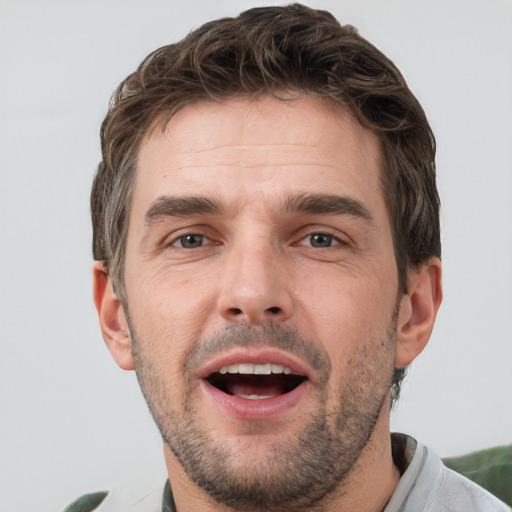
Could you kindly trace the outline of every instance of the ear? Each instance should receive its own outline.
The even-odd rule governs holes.
[[[129,370],[134,370],[129,327],[121,304],[114,292],[112,285],[102,262],[96,261],[93,266],[93,288],[94,300],[98,315],[103,338],[112,356],[116,362],[122,369]]]
[[[410,270],[408,284],[408,292],[402,297],[397,328],[397,348],[395,358],[395,367],[399,368],[409,365],[422,352],[429,340],[438,310],[442,300],[442,264],[438,257],[434,257],[421,265]]]

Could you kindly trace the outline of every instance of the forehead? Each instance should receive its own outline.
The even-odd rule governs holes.
[[[339,106],[334,107],[319,99],[307,97],[284,101],[265,96],[254,99],[241,98],[220,102],[200,102],[186,107],[175,115],[162,130],[162,124],[156,124],[143,140],[139,151],[133,208],[148,203],[163,195],[194,195],[213,194],[245,200],[263,193],[266,198],[288,193],[342,193],[355,196],[371,192],[380,194],[379,178],[380,154],[378,141],[374,134],[360,125],[349,112]]]

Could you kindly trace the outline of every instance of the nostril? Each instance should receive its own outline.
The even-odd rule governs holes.
[[[248,310],[243,309],[234,307],[227,309],[226,313],[231,317],[237,317],[239,318],[246,315],[252,319],[256,318],[258,315],[249,308]],[[264,309],[264,313],[267,315],[275,316],[282,313],[282,308],[275,306]]]

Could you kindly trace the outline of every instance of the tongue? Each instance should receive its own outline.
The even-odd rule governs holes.
[[[264,397],[271,397],[283,394],[285,390],[281,381],[271,377],[263,377],[241,376],[239,377],[241,378],[233,379],[226,385],[226,392],[232,395],[244,397],[255,397],[259,396]]]

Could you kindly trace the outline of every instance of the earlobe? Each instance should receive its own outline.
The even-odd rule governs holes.
[[[97,311],[103,338],[112,356],[116,362],[122,369],[129,370],[134,370],[129,327],[121,304],[113,290],[112,285],[102,262],[96,261],[93,266],[93,288],[94,300]]]
[[[436,316],[442,300],[442,266],[439,258],[434,257],[410,271],[408,293],[402,297],[397,327],[397,347],[395,359],[395,367],[400,368],[409,365],[422,352],[429,340],[434,324]]]

